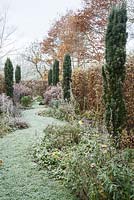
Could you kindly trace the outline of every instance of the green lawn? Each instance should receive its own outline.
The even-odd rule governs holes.
[[[29,150],[30,150],[33,144],[37,142],[42,135],[45,127],[50,124],[62,124],[59,121],[52,118],[45,118],[37,115],[41,108],[42,107],[35,106],[34,109],[27,110],[23,111],[23,116],[26,121],[30,124],[30,128],[22,130],[18,130],[0,139],[0,157],[3,161],[3,165],[0,168],[0,200],[73,200],[75,199],[70,193],[60,182],[53,180],[49,178],[46,171],[39,171],[35,163],[32,162]]]

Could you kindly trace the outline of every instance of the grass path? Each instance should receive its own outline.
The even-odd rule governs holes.
[[[68,190],[63,187],[60,183],[55,181],[51,179],[47,176],[47,172],[43,171],[38,171],[36,164],[32,162],[29,153],[29,149],[41,136],[45,127],[49,124],[56,123],[60,123],[59,121],[52,118],[45,118],[37,115],[37,112],[42,109],[37,106],[32,109],[23,111],[23,116],[26,121],[30,124],[30,128],[21,130],[18,130],[11,134],[1,139],[0,140],[0,159],[2,159],[4,163],[0,168],[0,200],[75,200],[71,195]]]

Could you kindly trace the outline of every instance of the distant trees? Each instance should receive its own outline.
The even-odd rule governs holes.
[[[71,59],[69,54],[66,54],[64,58],[63,67],[63,81],[62,79],[63,83],[62,85],[63,87],[63,94],[64,100],[70,101],[70,99],[71,93],[70,95],[71,85],[70,87],[71,81],[72,70],[71,65]],[[49,87],[51,85],[56,86],[59,81],[59,62],[56,58],[53,64],[53,69],[50,69],[48,72],[48,83]]]
[[[106,63],[103,67],[102,71],[104,87],[104,99],[106,111],[105,119],[107,128],[110,134],[112,134],[112,135],[115,140],[116,144],[118,143],[118,139],[120,138],[120,134],[124,125],[125,119],[125,105],[123,93],[123,84],[125,77],[125,69],[126,53],[126,49],[127,35],[126,30],[127,16],[126,5],[127,4],[123,3],[116,6],[114,6],[109,16],[109,20],[107,28],[105,43],[105,57]]]
[[[22,56],[24,59],[25,60],[30,63],[32,64],[32,65],[35,69],[41,79],[43,79],[43,72],[45,69],[45,68],[44,64],[41,50],[41,46],[39,42],[37,41],[33,42],[32,42],[30,46],[28,48],[27,47],[25,51],[22,55]]]
[[[71,85],[70,87],[71,81],[72,70],[71,65],[71,59],[69,54],[66,54],[64,58],[63,67],[63,94],[64,100],[70,101],[71,93]]]
[[[11,60],[8,58],[7,58],[4,69],[5,81],[5,88],[7,96],[13,97],[13,66]]]
[[[17,65],[15,71],[15,77],[16,83],[19,83],[21,80],[21,69],[19,65]]]

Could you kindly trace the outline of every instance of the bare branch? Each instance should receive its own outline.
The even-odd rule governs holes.
[[[8,27],[7,14],[7,12],[5,12],[0,18],[0,59],[2,59],[6,56],[13,51],[14,51],[14,49],[13,45],[15,41],[12,39],[12,35],[15,33],[16,29],[17,28]]]
[[[36,71],[39,75],[42,80],[43,78],[43,73],[46,69],[45,65],[46,66],[45,58],[44,60],[43,55],[41,50],[41,46],[40,42],[36,41],[32,43],[31,44],[25,51],[26,52],[22,54],[22,57],[27,61],[31,63],[35,67]]]

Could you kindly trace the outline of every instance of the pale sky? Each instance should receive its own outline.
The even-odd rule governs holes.
[[[35,40],[39,40],[43,38],[46,34],[54,20],[60,15],[65,14],[67,9],[71,9],[76,10],[74,9],[80,8],[81,0],[0,0],[0,12],[3,12],[2,13],[6,10],[8,10],[8,25],[10,25],[17,28],[15,35],[14,33],[14,39],[15,37],[16,41],[15,45],[20,48],[22,48],[27,45],[31,42]]]
[[[20,52],[24,51],[25,47],[29,46],[31,42],[37,40],[41,41],[46,36],[48,31],[55,19],[59,17],[60,16],[65,14],[67,10],[73,9],[73,10],[77,9],[81,7],[81,0],[0,0],[0,15],[4,13],[7,9],[7,20],[8,20],[7,24],[12,27],[16,27],[16,31],[13,35],[13,39],[15,40],[14,47],[15,48],[19,49],[19,53]],[[128,42],[127,49],[134,49],[134,39],[129,41]],[[15,55],[13,57],[16,59]],[[12,57],[11,55],[8,56]]]
[[[16,31],[13,36],[16,41],[13,45],[17,48],[23,49],[35,40],[41,40],[46,36],[47,32],[56,18],[60,15],[60,16],[66,13],[67,10],[71,9],[75,10],[81,7],[81,0],[0,0],[0,15],[4,13],[7,9],[7,15],[8,13],[7,20],[8,20],[7,24],[10,26],[16,27]],[[128,46],[131,50],[134,44],[134,40],[132,40],[128,42]]]

